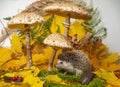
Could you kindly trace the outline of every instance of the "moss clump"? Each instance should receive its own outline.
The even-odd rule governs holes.
[[[80,76],[82,75],[75,75],[68,73],[70,74],[65,74],[60,72],[57,70],[48,71],[44,70],[41,70],[38,75],[39,78],[40,76],[40,79],[45,81],[44,87],[105,87],[105,81],[97,77],[94,77],[92,81],[87,85],[84,85],[80,84]],[[64,85],[52,83],[48,81],[47,82],[46,76],[48,76],[49,75],[58,75],[59,77],[69,83],[67,84],[69,85]]]

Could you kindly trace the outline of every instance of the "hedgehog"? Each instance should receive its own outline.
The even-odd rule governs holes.
[[[67,72],[78,75],[79,74],[83,74],[83,76],[81,77],[83,85],[84,83],[88,83],[91,79],[92,77],[92,73],[91,69],[92,71],[90,61],[86,54],[85,55],[82,51],[78,50],[74,50],[76,51],[71,51],[65,52],[61,54],[58,55],[58,61],[56,65],[54,66],[58,69],[63,70],[66,72]],[[90,74],[90,78],[89,76]]]
[[[66,71],[77,75],[82,73],[90,69],[91,67],[89,58],[81,51],[78,50],[74,51],[70,51],[63,53],[58,56],[58,61],[56,65],[55,64],[56,68],[65,70]]]

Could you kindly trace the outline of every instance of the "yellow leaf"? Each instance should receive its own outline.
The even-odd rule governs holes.
[[[120,87],[120,86],[112,86],[114,85],[107,84],[106,87]]]
[[[17,34],[14,33],[12,36],[11,42],[12,46],[11,48],[12,52],[17,53],[22,53],[22,45],[20,39],[19,35],[18,37]]]
[[[0,48],[0,67],[2,65],[7,61],[11,59],[11,53],[12,55],[11,51],[7,48]]]
[[[95,54],[99,55],[100,56],[105,56],[108,52],[109,49],[105,46],[107,45],[102,44],[97,50],[96,48]]]
[[[100,67],[100,66],[99,62],[97,58],[93,56],[92,60],[91,58],[91,62],[92,66],[96,69],[99,69]]]
[[[109,84],[105,87],[112,87],[114,87]]]
[[[18,74],[14,72],[15,73],[13,73],[7,72],[9,73],[5,73],[3,76],[13,77],[14,76]]]
[[[63,80],[56,75],[48,75],[46,78],[48,81],[56,84],[67,85]]]
[[[22,77],[26,77],[30,75],[35,76],[33,77],[37,76],[40,71],[37,67],[33,66],[29,69],[24,68],[24,69],[25,70],[20,73],[24,76]]]
[[[50,59],[53,49],[51,47],[47,47],[45,50],[45,53],[44,54],[47,59]]]
[[[107,83],[112,85],[115,86],[120,86],[120,78],[119,80],[113,72],[107,72],[106,70],[102,69],[99,70],[95,72],[94,73],[100,77],[100,78],[105,79]]]
[[[65,21],[65,17],[60,16],[56,16],[53,21],[50,29],[52,33],[56,33],[57,30],[59,25],[60,33],[63,34],[64,34],[64,30],[65,28],[63,24],[61,23]]]
[[[32,72],[34,69],[33,76],[37,76],[40,71],[38,68],[38,67],[33,66],[29,69],[32,69]]]
[[[109,67],[106,68],[107,71],[115,71],[120,70],[120,65],[118,64],[112,63],[114,64],[110,64]]]
[[[33,54],[32,57],[33,57],[33,61],[34,65],[46,63],[47,60],[46,59],[44,55],[42,54]]]
[[[20,83],[18,84],[12,83],[14,84],[10,84],[12,85],[8,87],[30,87],[30,85],[29,84],[25,84],[21,83],[20,85]]]
[[[37,82],[30,87],[44,87],[43,84],[44,86],[44,81],[41,81]]]
[[[7,62],[2,66],[4,70],[7,70],[5,71],[10,70],[18,70],[21,66],[25,64],[27,62],[22,62],[19,60],[12,60],[14,59],[11,60]]]
[[[80,21],[77,20],[77,22],[76,20],[74,24],[70,26],[69,34],[70,36],[74,36],[76,33],[78,35],[78,39],[79,37],[80,39],[84,37],[86,31],[84,27],[82,26]]]
[[[110,64],[116,62],[118,59],[118,53],[110,53],[112,54],[108,54],[110,55],[108,56],[104,59],[102,61],[103,63],[107,63]]]
[[[24,82],[22,83],[27,83],[31,85],[31,86],[37,83],[38,82],[40,82],[40,78],[38,77],[36,77],[31,74],[27,75],[24,79]]]
[[[11,87],[12,86],[11,83],[5,83],[4,81],[0,81],[0,87]]]

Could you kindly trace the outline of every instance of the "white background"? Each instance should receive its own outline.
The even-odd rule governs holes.
[[[107,29],[108,35],[106,39],[103,40],[103,43],[107,45],[109,47],[110,51],[115,52],[119,52],[120,55],[120,38],[119,40],[120,36],[120,5],[119,7],[120,3],[120,0],[93,0],[94,4],[94,7],[98,7],[101,13],[102,17],[102,20],[105,27],[106,25]],[[6,21],[3,20],[4,17],[8,17],[13,16],[22,10],[31,3],[37,0],[0,0],[0,20],[2,20],[2,21],[6,26]],[[8,40],[6,41],[5,42],[4,46],[10,46],[10,44]],[[0,25],[0,30],[2,27],[0,23]],[[89,0],[85,0],[88,2],[89,2]]]

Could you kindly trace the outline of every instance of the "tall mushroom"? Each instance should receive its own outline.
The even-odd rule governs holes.
[[[52,46],[53,50],[53,52],[51,58],[49,62],[48,69],[50,71],[52,69],[54,61],[55,56],[58,48],[67,48],[71,49],[72,47],[71,42],[63,35],[59,33],[54,33],[56,34],[50,34],[43,42],[43,43],[48,45],[51,46]]]
[[[67,38],[68,36],[70,24],[70,18],[80,19],[89,20],[91,19],[91,17],[88,12],[86,8],[81,5],[78,5],[72,2],[68,1],[61,1],[54,3],[48,5],[50,6],[46,6],[44,9],[46,12],[51,13],[62,16],[66,17],[66,22],[64,22],[65,28],[64,34]]]
[[[36,25],[37,24],[45,21],[43,17],[35,13],[21,12],[23,13],[20,13],[15,16],[8,22],[8,26],[10,29],[14,29],[18,28],[23,30],[24,31],[26,36],[26,40],[27,54],[27,68],[29,69],[32,65],[32,57],[31,53],[30,40],[30,27]]]

